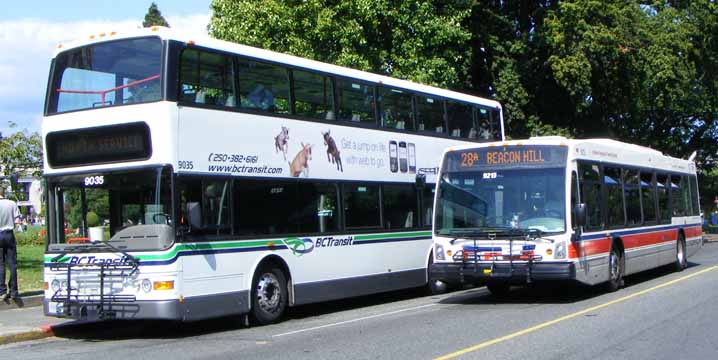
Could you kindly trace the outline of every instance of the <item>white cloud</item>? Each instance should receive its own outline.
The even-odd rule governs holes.
[[[35,19],[0,21],[0,84],[0,131],[11,131],[6,126],[9,120],[17,123],[20,130],[26,127],[32,131],[39,131],[39,119],[42,115],[47,79],[52,55],[59,43],[103,32],[120,31],[141,27],[141,21],[128,20],[124,21],[109,21],[51,22]],[[212,15],[208,13],[183,16],[165,16],[173,29],[191,35],[203,35],[207,33],[206,27]]]

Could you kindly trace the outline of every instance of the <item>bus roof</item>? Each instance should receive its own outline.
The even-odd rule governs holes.
[[[206,36],[190,36],[165,27],[155,27],[116,32],[92,34],[85,38],[58,44],[53,58],[62,52],[73,48],[110,41],[147,36],[157,36],[165,40],[173,40],[183,42],[195,46],[208,48],[269,61],[332,74],[344,76],[370,82],[443,97],[481,105],[501,110],[500,102],[449,90],[439,88],[381,75],[299,57],[216,39]]]
[[[609,163],[640,167],[648,167],[679,172],[695,173],[695,165],[692,161],[668,156],[657,150],[647,147],[604,138],[588,139],[571,139],[560,136],[548,136],[544,137],[534,137],[527,139],[521,139],[453,147],[448,149],[447,152],[464,150],[476,148],[507,146],[552,145],[565,146],[569,147],[569,160],[584,160],[602,163]]]

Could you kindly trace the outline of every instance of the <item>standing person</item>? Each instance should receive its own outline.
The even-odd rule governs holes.
[[[19,209],[15,202],[5,198],[5,189],[0,185],[0,281],[0,294],[2,294],[2,300],[6,302],[11,299],[20,306],[22,306],[22,302],[19,296],[17,278],[17,248],[13,230],[17,219],[19,219]],[[5,262],[7,262],[10,271],[9,282],[6,288],[5,277]]]

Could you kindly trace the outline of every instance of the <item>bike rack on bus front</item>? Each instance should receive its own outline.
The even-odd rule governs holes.
[[[53,271],[67,271],[66,285],[56,290],[49,301],[63,304],[63,317],[86,317],[90,315],[96,316],[100,319],[114,319],[118,312],[128,312],[139,307],[130,305],[137,300],[134,295],[120,295],[112,294],[112,284],[119,282],[124,285],[126,280],[132,277],[138,270],[138,264],[136,262],[120,263],[81,264],[53,263],[50,268]],[[89,279],[95,273],[99,281],[99,289],[97,294],[81,294],[82,285],[89,287],[97,282]],[[73,271],[80,272],[77,276],[81,276],[85,279],[76,281],[77,287],[72,287]],[[73,313],[73,306],[77,308],[78,316]],[[106,293],[106,285],[109,285],[109,294]]]

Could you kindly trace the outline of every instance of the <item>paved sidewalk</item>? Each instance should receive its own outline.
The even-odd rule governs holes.
[[[33,340],[53,336],[53,328],[59,325],[74,322],[69,320],[49,317],[44,316],[42,306],[28,306],[21,308],[14,308],[0,311],[0,345],[16,342]]]

